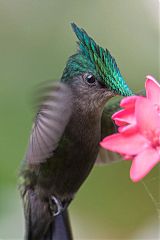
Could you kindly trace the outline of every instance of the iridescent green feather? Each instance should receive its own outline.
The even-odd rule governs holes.
[[[79,40],[78,45],[79,43],[79,49],[82,54],[91,62],[96,70],[96,71],[100,77],[101,81],[108,87],[108,89],[113,91],[117,94],[124,96],[128,96],[132,95],[132,92],[127,85],[120,72],[117,65],[115,60],[107,49],[105,50],[101,47],[97,45],[95,41],[90,37],[88,35],[84,30],[77,27],[76,24],[72,23],[72,27],[76,35]]]

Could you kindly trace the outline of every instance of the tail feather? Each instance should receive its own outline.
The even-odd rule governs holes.
[[[34,190],[25,190],[22,195],[24,206],[25,221],[26,225],[25,224],[26,229],[25,240],[73,240],[72,236],[69,219],[67,210],[54,217],[52,213],[51,212],[50,207],[48,201],[41,200],[33,191]]]
[[[41,199],[35,194],[33,190],[26,190],[23,195],[24,210],[25,218],[25,225],[26,231],[25,236],[25,240],[39,240],[43,239],[43,236],[45,236],[52,221],[54,220],[51,212],[49,207],[49,203],[46,201]]]
[[[70,224],[67,208],[66,210],[57,216],[55,217],[54,221],[55,222],[51,224],[51,236],[52,236],[51,240],[71,240],[73,239],[72,236]]]

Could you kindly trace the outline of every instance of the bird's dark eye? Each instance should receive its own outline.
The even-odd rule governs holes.
[[[90,74],[85,77],[86,82],[90,85],[95,85],[96,83],[96,79],[94,75]]]

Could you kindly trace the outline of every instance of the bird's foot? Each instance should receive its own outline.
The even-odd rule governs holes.
[[[53,195],[51,195],[51,197],[49,199],[49,203],[51,211],[54,217],[55,216],[56,216],[62,213],[68,206],[72,199],[68,201],[62,201]]]

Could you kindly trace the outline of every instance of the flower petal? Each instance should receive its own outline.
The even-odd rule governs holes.
[[[145,83],[146,93],[147,98],[152,101],[153,104],[156,104],[160,106],[160,85],[153,77],[149,75],[150,76],[145,77],[147,78]]]
[[[120,126],[118,129],[118,132],[121,133],[129,134],[134,133],[138,130],[137,125],[136,123],[132,123],[134,124],[129,124],[124,126]]]
[[[124,109],[119,111],[112,115],[112,119],[115,121],[116,125],[121,126],[122,126],[129,123],[135,123],[134,108],[127,108],[129,109]]]
[[[135,114],[136,118],[138,127],[141,133],[145,135],[147,134],[145,133],[157,132],[158,129],[160,129],[160,117],[158,114],[158,113],[152,104],[151,101],[143,97],[141,97],[136,101]]]
[[[130,171],[130,177],[134,183],[140,180],[149,173],[154,166],[160,161],[160,158],[157,151],[155,149],[151,148],[147,148],[142,152],[140,153],[133,159],[132,164]]]
[[[148,147],[149,142],[145,137],[137,132],[136,133],[130,134],[131,135],[117,133],[109,136],[103,139],[104,140],[100,142],[100,145],[104,148],[105,148],[114,152],[117,152],[121,154],[130,155],[135,155],[142,151],[147,145]]]
[[[121,100],[120,105],[121,107],[126,108],[134,107],[135,103],[138,97],[139,99],[139,96],[138,96],[128,96],[130,97],[126,97]]]

